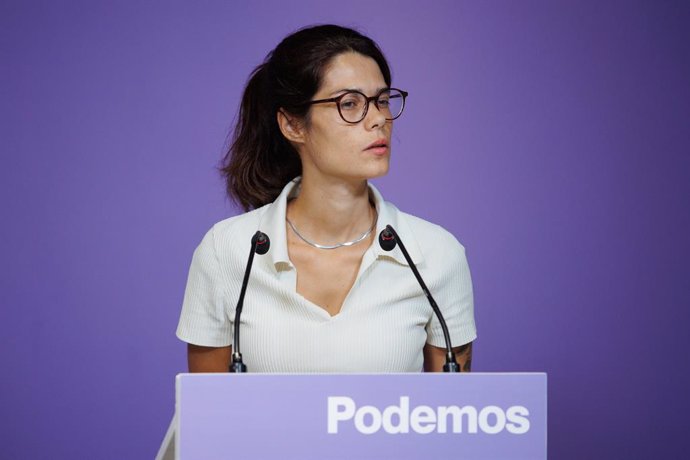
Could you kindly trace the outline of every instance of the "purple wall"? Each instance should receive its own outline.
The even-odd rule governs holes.
[[[173,375],[186,369],[185,347],[174,335],[192,251],[211,224],[238,211],[223,197],[222,183],[215,172],[248,73],[286,33],[309,23],[334,22],[357,26],[380,43],[393,65],[395,84],[411,93],[407,112],[395,125],[392,173],[375,184],[402,209],[447,227],[467,248],[475,285],[477,332],[475,371],[545,371],[549,373],[550,456],[557,459],[679,458],[683,452],[688,401],[688,271],[690,220],[690,129],[690,8],[687,2],[443,2],[423,3],[350,1],[336,5],[324,2],[49,2],[3,1],[0,6],[1,196],[0,348],[3,371],[0,396],[2,458],[152,458],[173,411]]]

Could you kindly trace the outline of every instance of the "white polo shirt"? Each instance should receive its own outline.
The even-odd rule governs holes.
[[[234,313],[249,253],[251,238],[258,229],[270,236],[271,245],[268,254],[255,256],[241,319],[241,351],[249,372],[291,373],[334,372],[417,372],[422,370],[424,343],[444,347],[443,333],[439,323],[399,248],[386,252],[378,244],[378,239],[365,251],[357,277],[338,314],[333,316],[296,292],[297,273],[288,256],[285,219],[287,199],[299,191],[299,178],[289,182],[274,202],[253,211],[218,222],[207,233],[193,254],[177,335],[183,341],[197,345],[219,347],[232,345]],[[452,235],[441,227],[400,211],[392,204],[384,201],[377,189],[370,184],[369,188],[378,213],[377,235],[389,224],[395,228],[444,315],[454,348],[476,339],[471,279],[464,248]]]

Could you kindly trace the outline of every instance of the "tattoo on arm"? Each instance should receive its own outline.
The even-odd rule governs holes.
[[[466,344],[456,348],[455,352],[456,354],[456,359],[458,362],[461,372],[471,372],[472,354],[472,341]]]

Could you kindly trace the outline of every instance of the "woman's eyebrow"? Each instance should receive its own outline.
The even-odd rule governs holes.
[[[333,92],[328,95],[330,96],[334,96],[339,93],[342,93],[352,91],[356,91],[361,93],[366,94],[364,90],[360,88],[343,88],[345,89],[340,89]],[[375,94],[377,94],[384,90],[389,89],[389,88],[390,87],[386,86],[385,87],[381,87],[376,90]]]
[[[335,96],[336,94],[352,91],[364,92],[359,88],[343,88],[345,89],[340,89],[335,91],[330,94],[330,96]]]

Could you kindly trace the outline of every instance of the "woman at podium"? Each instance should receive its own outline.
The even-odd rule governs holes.
[[[472,342],[476,337],[471,278],[463,246],[445,229],[401,211],[385,199],[369,180],[389,173],[393,121],[403,115],[408,93],[392,84],[390,67],[377,44],[357,31],[331,24],[302,29],[284,38],[251,74],[242,97],[234,138],[221,167],[229,195],[247,212],[216,223],[203,237],[192,258],[177,335],[187,343],[190,372],[227,372],[233,358],[234,331],[241,330],[241,351],[248,371],[273,373],[398,372],[440,371],[446,359],[446,337],[451,341],[460,371],[471,371]],[[255,255],[246,284],[246,295],[241,296],[248,261],[247,253],[258,230],[271,242],[266,253]],[[429,289],[444,320],[440,320],[425,297],[417,273]],[[240,321],[234,326],[239,297],[244,297]],[[392,238],[398,243],[386,248]]]

